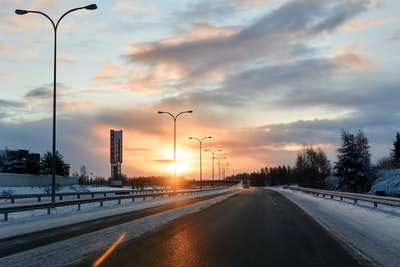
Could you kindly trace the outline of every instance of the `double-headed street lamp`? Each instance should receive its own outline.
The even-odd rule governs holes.
[[[221,180],[220,178],[221,172],[221,162],[219,162],[223,159],[226,159],[226,157],[221,157],[223,158],[216,158],[218,162],[219,168],[219,172],[218,179]]]
[[[204,150],[210,152],[212,155],[212,182],[213,180],[212,184],[214,188],[214,158],[215,160],[214,154],[217,152],[223,151],[220,149],[216,150]]]
[[[199,142],[200,148],[199,152],[200,152],[199,158],[200,160],[200,191],[202,188],[202,150],[201,146],[202,148],[202,143],[205,139],[209,139],[213,137],[209,136],[206,136],[208,137],[204,137],[201,139],[194,137],[189,137],[189,139],[197,140]]]
[[[179,115],[186,113],[193,113],[193,111],[191,110],[186,110],[188,111],[183,111],[175,115],[174,115],[171,113],[170,112],[158,111],[158,114],[166,114],[170,115],[173,119],[174,123],[174,178],[176,183],[176,121]]]
[[[60,22],[66,15],[72,12],[82,9],[93,10],[97,9],[97,5],[95,4],[85,6],[72,9],[66,12],[60,17],[56,23],[46,14],[40,11],[25,10],[21,9],[16,9],[15,12],[18,15],[24,15],[28,13],[34,13],[42,15],[48,19],[51,23],[53,27],[54,31],[54,58],[53,65],[54,63],[53,74],[53,120],[52,153],[52,188],[51,201],[55,203],[55,186],[56,164],[56,59],[57,37],[57,29]]]

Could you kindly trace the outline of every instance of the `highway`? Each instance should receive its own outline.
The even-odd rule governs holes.
[[[318,223],[282,195],[274,191],[250,188],[235,196],[199,212],[183,216],[157,230],[135,239],[129,240],[118,245],[98,266],[247,266],[361,266],[369,266],[368,263],[357,260],[355,255],[347,245],[339,242]],[[105,253],[101,251],[88,256],[79,266],[93,266]]]

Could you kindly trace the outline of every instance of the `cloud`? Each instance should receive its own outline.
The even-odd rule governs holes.
[[[343,49],[339,51],[332,57],[332,59],[333,63],[341,67],[350,69],[359,70],[364,70],[377,68],[377,64],[370,60],[367,56],[355,53],[347,49]]]
[[[13,51],[13,49],[6,43],[0,40],[0,55],[8,55],[12,53]]]
[[[98,71],[92,79],[93,80],[109,80],[122,71],[117,62],[116,63],[115,61],[110,63]]]
[[[48,90],[50,89],[45,87],[39,87],[41,88],[37,88],[30,91],[25,94],[25,97],[29,99],[46,99],[51,97],[52,95],[52,91]]]
[[[252,24],[241,29],[231,29],[228,34],[227,28],[221,28],[214,25],[207,25],[208,28],[212,27],[214,32],[225,33],[211,35],[196,39],[191,38],[185,39],[184,36],[195,36],[194,34],[188,35],[188,32],[199,30],[199,24],[195,24],[188,30],[182,32],[177,36],[150,43],[131,46],[131,53],[128,57],[129,61],[136,64],[141,63],[154,67],[158,65],[171,66],[178,66],[186,71],[176,78],[185,81],[185,85],[195,85],[208,77],[217,75],[223,79],[225,75],[233,71],[238,71],[263,59],[272,58],[277,54],[282,58],[290,58],[291,53],[300,48],[302,42],[307,42],[311,39],[336,29],[368,6],[369,1],[359,1],[321,2],[305,1],[291,1],[281,6],[273,12],[267,13]]]
[[[117,1],[114,8],[116,10],[128,10],[145,14],[152,13],[156,11],[156,9],[154,6],[148,5],[148,6],[137,4],[131,2],[125,1]]]

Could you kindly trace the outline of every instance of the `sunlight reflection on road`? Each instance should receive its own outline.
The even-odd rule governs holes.
[[[92,266],[92,267],[96,267],[100,265],[113,251],[118,245],[122,242],[126,235],[126,231],[125,233],[121,234],[118,239],[114,242],[114,244],[105,251],[106,252],[102,254],[101,257],[98,258]]]

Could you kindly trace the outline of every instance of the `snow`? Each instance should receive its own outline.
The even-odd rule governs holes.
[[[288,189],[274,189],[283,194],[315,219],[336,237],[345,243],[362,258],[366,259],[374,264],[372,266],[400,266],[400,209],[398,208],[390,212],[386,211],[378,210],[368,207],[326,198],[319,197],[301,192]]]
[[[388,196],[399,197],[400,197],[400,169],[395,169],[391,170],[386,170],[378,171],[377,173],[377,177],[378,177],[374,182],[369,192],[369,194],[376,194],[376,191],[385,191]]]
[[[366,259],[376,266],[400,266],[400,209],[393,209],[388,212],[337,200],[319,197],[300,192],[282,188],[265,188],[275,190],[283,194],[313,217],[339,240],[361,258]],[[156,229],[182,215],[198,211],[241,192],[242,188],[224,189],[229,194],[143,218],[133,221],[45,246],[0,259],[0,266],[70,266],[77,265],[81,259],[94,252],[104,251],[120,238],[127,240],[136,238],[145,233]],[[49,216],[45,211],[40,214],[34,214],[26,212],[9,215],[9,221],[0,221],[0,238],[8,237],[13,235],[50,228],[119,213],[161,205],[181,199],[197,197],[197,195],[164,198],[132,201],[123,201],[121,205],[112,202],[105,202],[101,209],[98,204],[93,206],[82,205],[82,210],[78,212],[77,207],[60,209]],[[205,192],[202,194],[211,194],[211,192]]]

